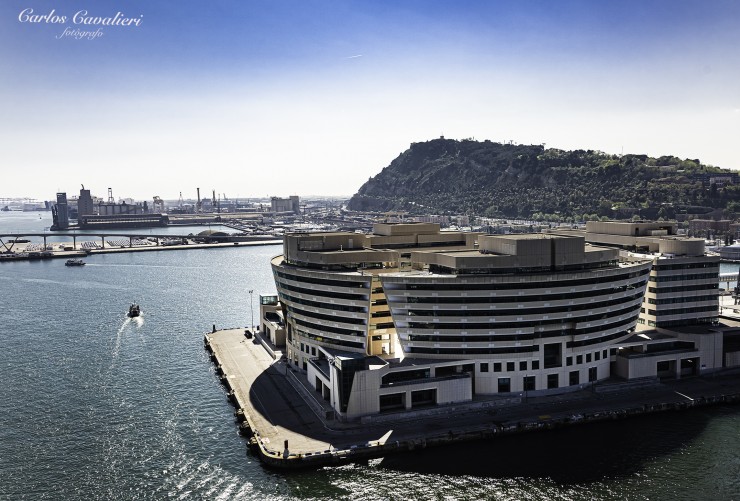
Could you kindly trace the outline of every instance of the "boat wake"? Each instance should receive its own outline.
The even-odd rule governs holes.
[[[112,359],[115,360],[118,356],[121,344],[122,336],[128,326],[131,326],[138,330],[144,325],[144,321],[143,314],[139,316],[135,317],[126,317],[123,323],[117,331],[114,346],[112,352]]]
[[[121,337],[128,324],[130,324],[134,319],[127,317],[124,322],[118,330],[116,334],[116,338],[115,343],[113,348],[112,357],[115,360],[117,357],[120,349],[121,341]]]

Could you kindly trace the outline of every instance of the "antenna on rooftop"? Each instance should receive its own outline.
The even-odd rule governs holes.
[[[108,203],[113,204],[115,203],[112,192],[112,188],[109,187],[108,190]]]

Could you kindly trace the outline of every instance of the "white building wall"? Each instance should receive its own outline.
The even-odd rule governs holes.
[[[382,375],[388,372],[386,368],[374,370],[361,371],[355,372],[350,398],[348,403],[346,417],[351,419],[365,415],[378,413],[380,409],[379,404],[380,387]],[[396,393],[400,391],[396,388],[390,393]]]

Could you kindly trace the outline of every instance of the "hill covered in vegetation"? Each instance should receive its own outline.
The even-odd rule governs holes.
[[[721,210],[740,213],[740,177],[737,172],[703,164],[697,159],[681,159],[671,156],[655,158],[636,154],[612,155],[597,151],[546,149],[540,145],[503,144],[489,141],[440,139],[412,145],[378,174],[367,181],[351,199],[348,206],[351,210],[372,211],[406,211],[410,213],[465,214],[494,217],[545,219],[551,220],[642,217],[651,218],[674,218],[693,214],[697,216]]]

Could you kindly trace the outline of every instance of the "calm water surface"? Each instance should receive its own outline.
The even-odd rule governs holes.
[[[0,499],[397,499],[695,499],[740,500],[740,408],[724,407],[522,436],[461,447],[451,447],[342,467],[289,475],[271,473],[245,452],[245,440],[237,435],[231,408],[202,345],[202,336],[214,323],[219,327],[247,326],[251,316],[249,291],[274,292],[268,259],[281,251],[280,245],[263,247],[114,254],[90,256],[84,268],[66,268],[62,260],[2,263],[0,274]],[[0,232],[24,225],[23,232],[49,225],[36,214],[0,213]],[[141,303],[144,315],[136,321],[125,318],[126,307],[133,301]]]

